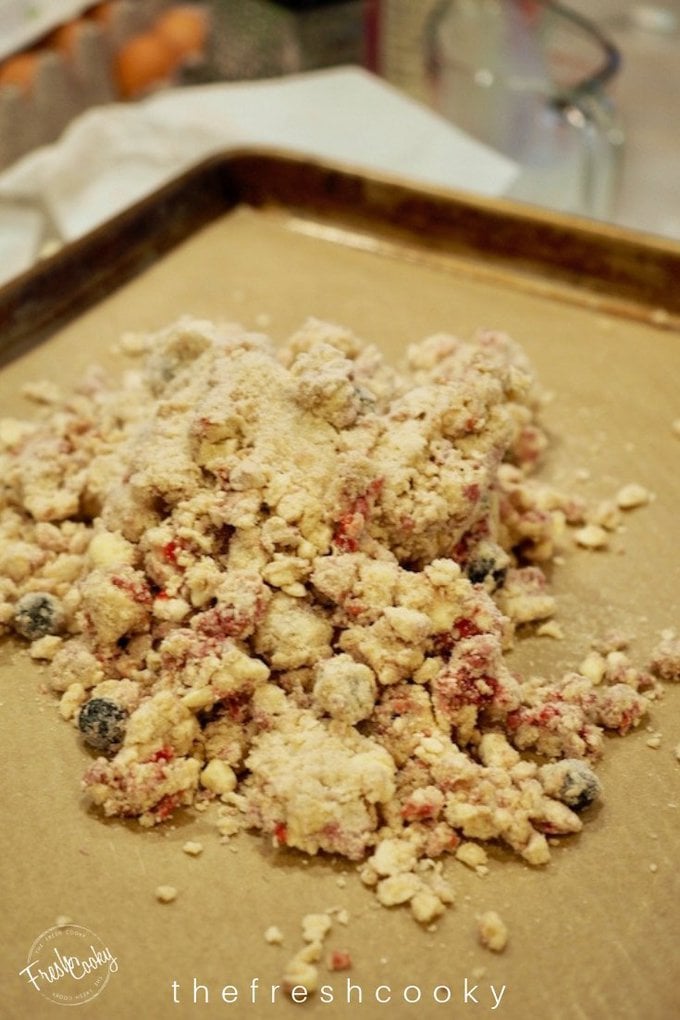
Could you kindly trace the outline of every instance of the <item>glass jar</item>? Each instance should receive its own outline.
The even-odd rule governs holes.
[[[474,137],[515,160],[521,169],[510,196],[555,209],[609,219],[616,193],[623,139],[619,117],[606,88],[621,64],[618,51],[592,23],[561,4],[542,0],[445,0],[434,7],[426,23],[422,40],[429,101],[442,115]]]

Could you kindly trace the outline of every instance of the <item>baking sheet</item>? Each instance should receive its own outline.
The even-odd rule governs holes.
[[[7,641],[0,649],[0,727],[6,782],[2,806],[0,1016],[53,1018],[59,1011],[21,977],[33,941],[63,914],[90,930],[117,956],[118,968],[99,995],[82,1007],[91,1018],[195,1016],[344,1018],[480,1016],[666,1020],[680,1011],[675,961],[679,939],[680,769],[672,750],[680,741],[680,689],[670,689],[647,722],[664,735],[660,749],[647,748],[648,731],[609,741],[601,770],[607,798],[577,837],[561,840],[547,869],[533,869],[498,849],[484,879],[452,861],[447,865],[458,899],[432,932],[420,929],[405,910],[379,908],[348,865],[274,850],[247,835],[224,847],[206,818],[184,815],[168,827],[145,832],[132,823],[103,820],[83,806],[77,786],[86,760],[71,728],[60,721],[50,696],[40,693],[43,672]],[[369,232],[362,242],[343,225],[294,210],[240,206],[210,223],[41,345],[5,367],[0,379],[2,413],[31,413],[19,392],[21,382],[46,376],[68,385],[94,360],[118,370],[123,362],[110,350],[122,330],[158,328],[183,313],[237,321],[282,339],[309,315],[341,322],[397,358],[407,342],[441,329],[468,334],[479,326],[504,328],[522,342],[555,398],[545,416],[555,440],[548,467],[555,479],[591,496],[611,496],[624,482],[640,482],[658,495],[652,505],[629,514],[611,553],[575,552],[553,577],[567,640],[529,639],[514,660],[526,669],[562,668],[579,662],[592,639],[614,623],[635,632],[634,654],[642,663],[662,629],[680,620],[680,573],[676,559],[680,445],[670,426],[679,413],[680,343],[677,332],[644,316],[608,314],[586,297],[524,282],[515,271],[484,267],[459,256],[425,253]],[[335,1001],[294,1004],[277,991],[284,963],[301,944],[301,915],[335,906],[348,908],[350,924],[335,924],[326,947],[351,951],[352,971],[321,974]],[[508,948],[497,957],[475,943],[475,916],[486,909],[497,909],[511,929]],[[162,906],[153,895],[158,883],[177,886],[178,900]],[[274,923],[285,933],[284,946],[266,945],[263,931]],[[180,851],[187,838],[203,842],[204,854],[193,860]],[[235,986],[237,1002],[221,999],[223,986]],[[590,481],[576,481],[579,468],[591,471]],[[250,999],[252,979],[260,981],[255,1002]],[[491,985],[504,996],[496,1010]]]

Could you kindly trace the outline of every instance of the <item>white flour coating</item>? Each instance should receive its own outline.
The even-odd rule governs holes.
[[[71,395],[52,393],[37,422],[1,421],[0,625],[30,641],[33,657],[47,660],[61,711],[98,755],[85,772],[84,789],[106,816],[137,816],[144,826],[164,821],[179,808],[221,799],[220,830],[228,834],[245,826],[309,855],[328,851],[362,863],[362,878],[383,904],[409,903],[416,920],[429,925],[454,898],[437,858],[455,853],[470,866],[486,869],[474,841],[500,840],[532,865],[548,862],[550,838],[582,829],[580,813],[600,792],[591,764],[602,754],[604,729],[625,733],[640,722],[659,686],[652,672],[636,670],[622,651],[593,652],[580,672],[522,680],[504,661],[517,626],[548,621],[556,608],[543,569],[563,548],[569,527],[605,533],[618,512],[607,505],[590,518],[583,502],[555,491],[532,474],[548,442],[537,421],[541,393],[522,350],[504,334],[483,331],[470,341],[437,334],[409,348],[406,367],[398,372],[345,329],[311,320],[279,351],[263,336],[186,319],[158,334],[129,341],[143,351],[143,366],[117,383],[93,371]],[[678,679],[678,640],[667,634],[651,666],[665,679]],[[311,971],[319,953],[318,938],[297,962]],[[631,487],[618,505],[644,502]]]

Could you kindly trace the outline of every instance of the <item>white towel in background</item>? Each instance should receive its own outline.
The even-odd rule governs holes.
[[[345,67],[256,82],[215,84],[167,90],[134,104],[114,104],[86,111],[70,125],[58,142],[30,153],[0,175],[0,284],[27,267],[38,257],[43,241],[65,242],[79,237],[210,154],[249,145],[273,146],[363,169],[398,175],[418,183],[458,188],[490,196],[506,193],[518,174],[517,165],[472,139],[420,104],[358,67]]]

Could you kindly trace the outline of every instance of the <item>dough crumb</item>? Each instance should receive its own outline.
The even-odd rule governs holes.
[[[48,380],[41,380],[24,384],[21,388],[22,395],[27,399],[39,404],[52,405],[58,403],[62,397],[61,391],[58,385],[52,381]]]
[[[52,661],[62,645],[63,640],[60,636],[54,635],[47,635],[32,642],[29,651],[30,657],[36,660]]]
[[[171,903],[178,897],[178,891],[174,886],[168,885],[160,885],[156,887],[155,894],[157,901],[164,903]]]
[[[304,916],[302,920],[302,934],[304,941],[311,943],[321,941],[325,938],[332,926],[332,921],[330,916],[326,913],[311,913]]]
[[[323,952],[323,943],[332,927],[332,919],[329,913],[309,913],[302,918],[301,926],[304,944],[286,964],[282,980],[284,989],[290,995],[297,986],[303,986],[309,994],[317,990],[319,977],[317,964],[321,960]]]
[[[662,632],[660,641],[655,648],[652,654],[649,668],[654,675],[667,682],[680,682],[680,639],[674,629],[667,629]]]
[[[538,636],[551,638],[555,640],[563,640],[565,636],[562,626],[556,620],[550,620],[539,625],[536,630]]]
[[[574,534],[574,540],[581,547],[589,549],[602,549],[606,547],[609,541],[607,533],[602,526],[594,524],[589,524],[577,530]]]
[[[472,842],[465,842],[460,845],[455,852],[456,859],[471,869],[478,871],[486,865],[488,860],[488,856],[484,848],[479,844]]]
[[[188,855],[194,857],[199,856],[204,850],[203,844],[197,841],[186,841],[182,847],[183,852]]]
[[[599,652],[594,650],[589,652],[580,664],[578,668],[579,673],[585,677],[595,686],[599,685],[604,678],[606,671],[606,658]]]
[[[646,488],[641,485],[634,483],[623,486],[616,495],[616,501],[617,505],[620,509],[625,510],[636,508],[645,505],[650,502],[652,495]]]
[[[505,924],[497,912],[490,910],[482,914],[478,919],[478,933],[481,944],[494,952],[500,953],[505,949],[508,939],[508,931]]]
[[[293,957],[288,963],[284,971],[282,980],[285,991],[289,996],[296,988],[303,987],[308,994],[317,991],[319,975],[317,966],[309,961],[300,953]]]

